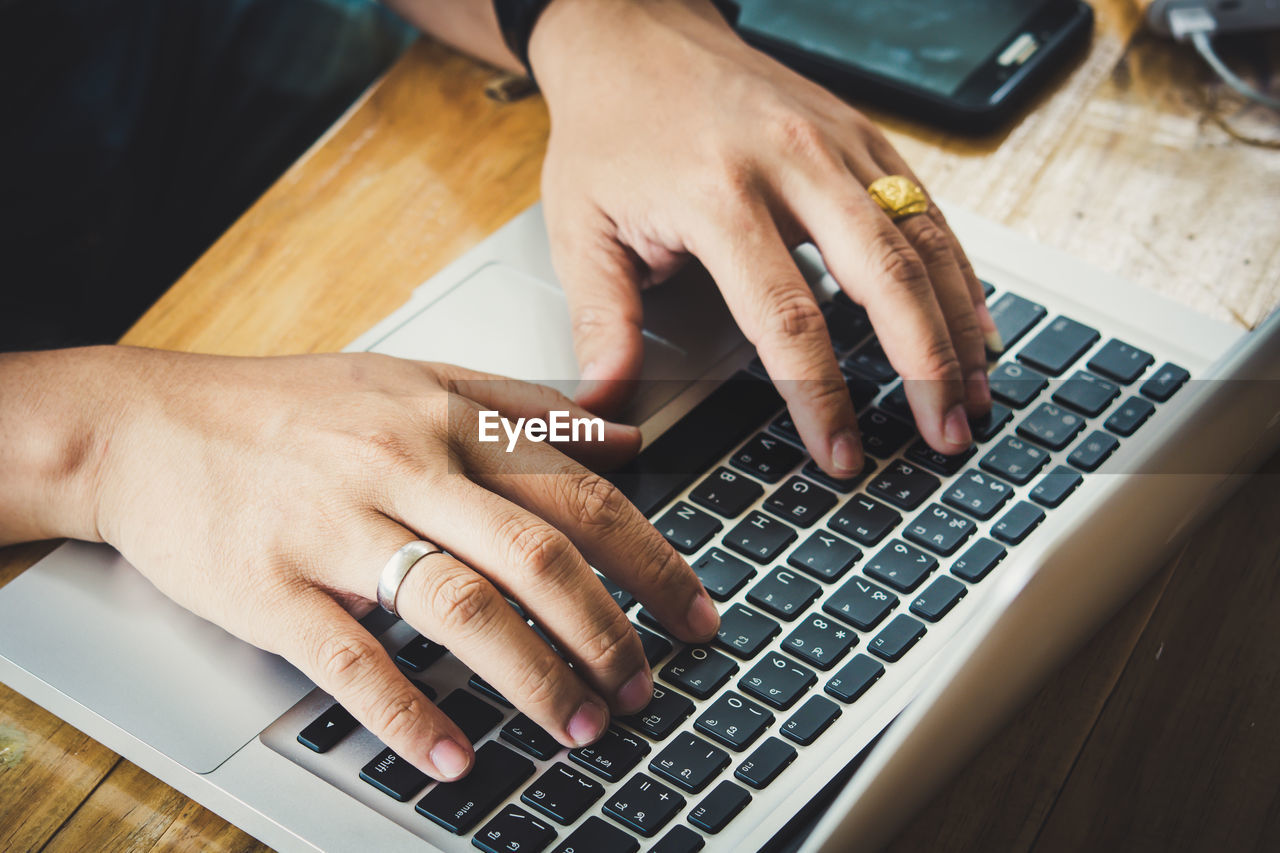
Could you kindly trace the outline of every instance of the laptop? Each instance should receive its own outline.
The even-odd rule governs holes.
[[[864,313],[841,297],[813,247],[798,248],[796,260],[819,295],[857,406],[870,465],[857,479],[835,482],[812,465],[766,375],[705,274],[646,292],[645,377],[626,417],[641,426],[646,450],[611,477],[687,558],[721,608],[723,625],[715,644],[689,648],[666,635],[624,589],[609,589],[640,632],[655,675],[655,699],[643,713],[615,721],[602,742],[576,751],[560,748],[445,649],[378,610],[365,621],[403,670],[477,738],[478,761],[471,778],[446,785],[398,774],[384,747],[295,669],[173,605],[108,547],[69,541],[0,591],[0,680],[273,847],[287,851],[613,851],[868,850],[880,847],[1142,581],[1176,542],[1280,444],[1280,314],[1246,334],[948,205],[948,217],[990,291],[989,304],[1009,346],[991,372],[996,408],[968,455],[941,457],[922,443],[906,417],[900,381],[885,361]],[[406,303],[349,348],[451,362],[571,388],[577,374],[564,299],[552,269],[541,209],[535,205],[421,286]]]

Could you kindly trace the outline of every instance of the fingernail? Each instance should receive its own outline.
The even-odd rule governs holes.
[[[593,742],[599,738],[602,733],[607,720],[607,714],[604,709],[595,703],[589,701],[582,704],[568,723],[567,732],[570,738],[579,746],[583,746]]]
[[[943,436],[949,443],[963,447],[968,447],[972,442],[972,436],[963,405],[957,404],[946,415],[943,425]]]
[[[652,698],[652,680],[647,670],[640,670],[629,679],[618,692],[617,703],[623,713],[634,713],[644,708]]]
[[[976,369],[970,373],[967,390],[970,400],[977,405],[985,407],[991,403],[991,396],[988,375],[984,369]]]
[[[712,635],[719,629],[719,616],[714,606],[709,598],[704,592],[695,597],[688,611],[687,618],[688,627],[693,635],[699,637],[704,637]]]
[[[468,752],[452,739],[445,739],[438,742],[430,752],[430,759],[439,773],[447,779],[454,779],[461,776],[467,771],[470,761]]]
[[[833,466],[849,475],[857,473],[863,465],[863,460],[858,440],[851,430],[845,429],[836,434],[832,443],[832,460]]]

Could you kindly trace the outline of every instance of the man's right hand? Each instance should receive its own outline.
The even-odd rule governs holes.
[[[495,409],[512,420],[560,410],[587,417],[586,411],[550,389],[449,367],[359,353],[252,359],[189,355],[119,347],[0,357],[0,397],[49,413],[49,389],[65,385],[91,413],[95,429],[59,435],[66,471],[77,471],[77,486],[52,488],[47,467],[30,504],[0,499],[0,541],[62,535],[108,541],[172,599],[251,643],[288,658],[398,754],[439,780],[453,779],[469,771],[474,752],[461,731],[416,689],[356,618],[372,609],[380,568],[410,540],[428,539],[449,552],[427,558],[410,572],[397,598],[399,612],[418,632],[447,647],[564,746],[583,746],[603,734],[611,712],[634,713],[651,698],[652,677],[633,626],[592,573],[592,566],[632,593],[682,641],[708,642],[719,627],[717,612],[689,566],[613,485],[580,464],[619,462],[639,449],[636,429],[608,423],[601,443],[558,444],[578,461],[547,444],[521,441],[513,454],[505,443],[478,443],[478,412]],[[12,499],[22,476],[42,467],[23,464],[0,478]],[[545,644],[505,598],[515,599],[565,656]],[[27,446],[7,435],[3,452],[11,457]],[[37,388],[42,360],[59,368]]]

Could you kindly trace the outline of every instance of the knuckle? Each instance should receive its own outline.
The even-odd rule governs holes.
[[[543,523],[531,523],[519,530],[511,539],[512,564],[520,568],[532,581],[555,581],[572,561],[573,546],[565,536],[555,529]]]
[[[411,469],[417,467],[415,448],[404,431],[393,428],[374,427],[363,432],[356,436],[354,454],[355,459],[363,466],[380,471]]]
[[[887,241],[882,249],[877,265],[890,279],[913,295],[921,295],[930,289],[930,283],[926,268],[919,255],[902,237]]]
[[[961,367],[954,348],[949,340],[944,338],[932,341],[925,349],[921,356],[921,363],[927,377],[947,381],[959,380],[961,376]]]
[[[423,718],[425,711],[425,699],[422,695],[414,696],[405,693],[380,704],[374,714],[373,724],[379,737],[384,740],[405,740],[416,732]]]
[[[430,598],[428,606],[443,635],[453,637],[460,634],[483,632],[494,617],[494,595],[488,583],[479,575],[465,571],[451,573],[441,573],[428,591]]]
[[[636,650],[633,644],[638,642],[634,629],[624,615],[620,611],[578,648],[578,656],[587,667],[598,670],[610,670],[619,669]]]
[[[313,666],[330,688],[329,693],[339,692],[358,681],[366,670],[377,660],[377,656],[383,653],[382,647],[371,637],[361,637],[349,634],[326,635],[313,652]]]
[[[826,159],[828,152],[828,141],[826,132],[815,122],[803,116],[788,112],[778,117],[771,123],[774,135],[783,149],[805,157],[819,157]]]
[[[788,339],[826,334],[825,320],[815,300],[807,290],[787,288],[779,294],[773,296],[764,321],[764,333],[767,337]]]
[[[520,697],[521,707],[547,707],[553,705],[564,696],[564,692],[561,688],[560,672],[554,660],[547,656],[539,655],[525,661],[514,676],[514,688],[512,698]]]
[[[914,236],[912,241],[919,255],[925,263],[930,264],[947,259],[951,253],[952,244],[946,232],[930,219],[926,217],[913,217],[919,224],[914,227]]]
[[[625,519],[627,503],[621,492],[602,476],[590,471],[568,475],[560,480],[565,491],[563,504],[571,509],[576,522],[586,527],[610,530]]]

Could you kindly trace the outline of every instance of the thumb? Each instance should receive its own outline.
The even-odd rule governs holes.
[[[640,295],[640,264],[631,252],[605,233],[597,232],[590,240],[567,243],[561,251],[553,240],[557,266],[569,306],[576,355],[581,373],[581,381],[575,394],[576,401],[586,409],[606,415],[616,412],[631,395],[643,361],[643,313]]]

